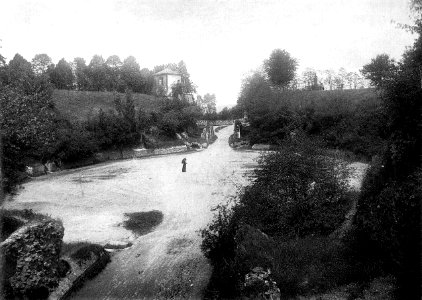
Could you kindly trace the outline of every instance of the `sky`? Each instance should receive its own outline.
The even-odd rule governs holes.
[[[62,57],[71,62],[76,57],[84,57],[88,64],[94,54],[102,55],[104,59],[115,54],[123,59],[130,55],[134,56],[142,68],[152,69],[155,65],[184,61],[199,94],[211,93],[216,95],[218,108],[235,105],[240,91],[242,79],[252,71],[260,67],[275,48],[284,49],[299,61],[299,72],[307,68],[338,70],[341,66],[350,71],[357,71],[378,54],[385,53],[396,59],[400,58],[406,47],[412,45],[415,36],[397,27],[396,23],[411,23],[408,0],[208,0],[0,0],[0,53],[10,61],[17,52],[30,61],[35,54],[47,53],[56,64]]]

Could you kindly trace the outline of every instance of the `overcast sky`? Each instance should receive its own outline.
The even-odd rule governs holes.
[[[242,78],[250,71],[259,67],[264,59],[268,58],[272,50],[277,48],[284,49],[297,59],[301,70],[308,67],[338,70],[341,66],[350,71],[356,71],[378,54],[385,52],[398,60],[407,46],[411,45],[414,39],[410,33],[400,29],[391,21],[410,23],[408,0],[237,0],[62,0],[0,0],[0,53],[9,60],[18,52],[30,61],[36,53],[47,53],[56,64],[63,56],[68,62],[79,56],[84,57],[88,63],[94,54],[100,54],[105,58],[116,53],[122,60],[130,55],[135,56],[141,67],[152,69],[155,65],[184,60],[200,94],[216,93],[218,107],[235,105]]]

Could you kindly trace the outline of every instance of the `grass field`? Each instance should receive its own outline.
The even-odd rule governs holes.
[[[300,109],[311,108],[320,111],[325,111],[329,114],[336,113],[336,112],[354,110],[357,106],[379,105],[381,100],[375,89],[370,88],[366,89],[331,90],[301,91],[284,91],[276,96],[278,105],[283,105],[283,103],[295,108],[302,108]]]
[[[82,121],[87,119],[90,114],[96,114],[101,108],[103,111],[114,110],[114,93],[110,92],[77,91],[67,90],[54,90],[53,95],[53,102],[55,103],[56,107],[65,118],[69,120],[78,120]],[[133,97],[136,107],[140,107],[145,111],[154,111],[159,109],[161,103],[154,96],[134,93]],[[124,100],[125,95],[120,93],[120,95]]]

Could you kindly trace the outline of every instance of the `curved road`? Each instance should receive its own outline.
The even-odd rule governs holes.
[[[114,254],[112,260],[100,274],[90,281],[75,295],[73,299],[106,299],[199,298],[210,277],[210,267],[200,251],[201,238],[198,231],[206,226],[213,217],[212,208],[228,200],[250,180],[245,176],[255,165],[259,153],[250,151],[242,152],[232,150],[228,145],[228,138],[234,128],[230,126],[220,131],[218,140],[206,150],[200,152],[129,160],[103,164],[44,176],[27,183],[14,201],[5,203],[6,208],[30,208],[37,212],[44,213],[63,220],[65,231],[64,242],[85,241],[104,244],[110,241],[131,241],[133,246]],[[121,226],[125,213],[158,210],[164,213],[164,221],[151,233],[138,238]],[[181,173],[181,159],[187,157],[187,173]]]

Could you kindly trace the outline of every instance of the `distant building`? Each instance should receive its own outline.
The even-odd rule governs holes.
[[[176,71],[174,71],[168,68],[165,68],[165,69],[154,74],[154,80],[155,86],[162,89],[165,95],[166,96],[170,96],[172,91],[171,86],[182,81],[182,74]]]

